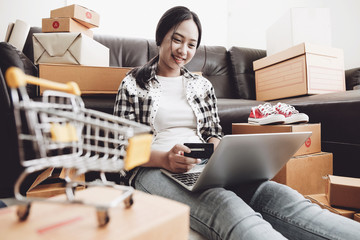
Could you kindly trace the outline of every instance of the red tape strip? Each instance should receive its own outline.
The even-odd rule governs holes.
[[[75,217],[75,218],[64,221],[51,225],[47,226],[43,228],[41,228],[37,230],[38,234],[42,234],[46,232],[62,226],[70,224],[74,222],[82,220],[83,218],[79,216],[80,217]]]

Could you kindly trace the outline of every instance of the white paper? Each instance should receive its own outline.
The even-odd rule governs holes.
[[[16,21],[13,27],[7,42],[11,44],[17,48],[18,50],[22,51],[26,41],[28,34],[30,30],[30,25],[25,22],[21,20],[16,20]]]
[[[5,37],[4,41],[7,42],[8,42],[14,26],[14,23],[9,23],[8,26]]]

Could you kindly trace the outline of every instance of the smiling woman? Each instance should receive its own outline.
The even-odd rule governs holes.
[[[196,51],[197,42],[199,37],[198,29],[196,25],[193,20],[186,20],[181,23],[176,27],[175,27],[166,34],[161,45],[160,44],[159,52],[158,75],[168,77],[180,76],[180,68],[189,62],[193,57]]]
[[[214,89],[210,81],[203,77],[189,72],[185,66],[193,57],[201,41],[201,24],[196,14],[185,7],[178,6],[170,9],[160,18],[156,31],[156,43],[159,50],[158,55],[143,66],[132,70],[121,82],[116,99],[114,114],[124,118],[142,123],[150,126],[153,133],[150,161],[125,174],[125,179],[138,190],[157,195],[181,202],[190,206],[190,227],[210,239],[328,239],[357,239],[360,235],[360,224],[351,220],[322,209],[306,200],[302,195],[287,186],[270,181],[258,181],[224,188],[216,187],[196,192],[190,191],[161,173],[161,168],[173,173],[183,173],[193,176],[189,171],[202,161],[184,154],[192,151],[184,143],[212,143],[215,149],[223,136],[217,108],[217,100]],[[340,226],[334,231],[334,225]]]

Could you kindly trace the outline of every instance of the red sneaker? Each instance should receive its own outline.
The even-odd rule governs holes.
[[[258,124],[262,125],[271,124],[275,124],[284,123],[285,121],[285,116],[277,112],[270,103],[264,103],[266,104],[256,106],[258,107],[252,107],[250,114],[248,118],[248,123]]]
[[[306,123],[309,121],[309,117],[305,113],[301,113],[292,106],[291,105],[279,102],[274,107],[275,110],[280,114],[281,114],[285,116],[285,124],[300,123]]]

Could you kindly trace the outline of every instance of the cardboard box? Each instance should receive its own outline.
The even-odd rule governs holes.
[[[93,34],[92,30],[89,29],[83,25],[76,21],[75,21],[71,18],[43,18],[42,21],[42,32],[75,32],[82,33],[90,37],[91,38],[93,38]]]
[[[360,213],[356,213],[355,215],[354,213],[354,220],[360,222]]]
[[[326,192],[329,202],[331,206],[342,207],[347,208],[360,209],[360,178],[345,177],[339,176],[329,175],[327,181],[327,185]]]
[[[121,82],[126,75],[132,68],[104,67],[97,67],[74,65],[43,64],[39,64],[39,77],[44,79],[51,80],[56,82],[65,83],[71,81],[76,82],[79,86],[82,94],[116,94]],[[40,87],[40,93],[41,95],[45,88]]]
[[[74,4],[68,6],[52,10],[51,9],[50,16],[51,18],[62,17],[66,17],[73,18],[85,26],[89,28],[99,27],[100,18],[99,14],[92,10],[91,10],[79,5]]]
[[[103,45],[89,37],[81,33],[33,33],[34,60],[35,64],[46,63],[73,64],[77,65],[100,66],[109,67],[109,49]]]
[[[345,82],[344,61],[343,50],[339,49],[305,43],[303,43],[273,55],[262,58],[253,62],[255,72],[256,92],[256,99],[263,101],[290,97],[309,94],[321,94],[341,91],[345,91]]]
[[[312,202],[320,206],[321,208],[326,209],[334,213],[341,215],[345,217],[350,218],[355,220],[354,216],[355,212],[356,211],[346,209],[336,208],[335,208],[330,205],[328,200],[325,194],[315,194],[311,195],[305,195],[304,197],[308,199]]]
[[[232,123],[232,134],[246,134],[265,133],[269,133],[292,132],[304,132],[311,131],[312,133],[311,137],[306,141],[294,155],[295,156],[316,153],[321,152],[321,123],[315,124],[310,124],[288,125],[260,125],[245,123]]]
[[[133,195],[134,204],[126,210],[121,202],[117,207],[109,208],[109,214],[110,220],[106,226],[102,227],[98,227],[98,225],[95,207],[81,204],[59,204],[44,202],[32,202],[29,219],[25,221],[18,221],[16,214],[16,206],[14,206],[0,210],[0,230],[2,239],[25,239],[29,240],[42,239],[53,239],[62,240],[75,239],[94,239],[109,240],[113,239],[132,240],[185,240],[189,239],[189,234],[190,208],[184,204],[157,196],[144,193],[136,190]],[[99,188],[93,187],[79,192],[75,196],[77,200],[85,200],[89,202],[102,205],[107,203],[119,196],[120,192],[114,188]],[[55,198],[61,200],[66,199],[62,195]]]
[[[327,8],[305,8],[291,8],[273,24],[266,30],[267,55],[269,56],[303,42],[307,42],[331,47],[332,38],[331,40],[331,31],[330,10]]]
[[[322,152],[321,153],[299,156],[291,158],[287,163],[277,174],[272,180],[286,185],[296,190],[302,194],[316,194],[325,193],[326,189],[326,176],[333,173],[333,153]]]
[[[65,180],[65,169],[61,169],[61,172],[56,172],[54,168],[49,168],[44,171],[36,178],[34,182],[30,187],[26,194],[27,197],[34,197],[47,198],[62,194],[64,194],[66,189]],[[75,178],[76,181],[85,182],[85,176],[86,175],[82,174]],[[85,186],[78,186],[75,190],[81,190],[85,189]],[[75,170],[71,169],[70,171],[70,175],[75,174]]]

